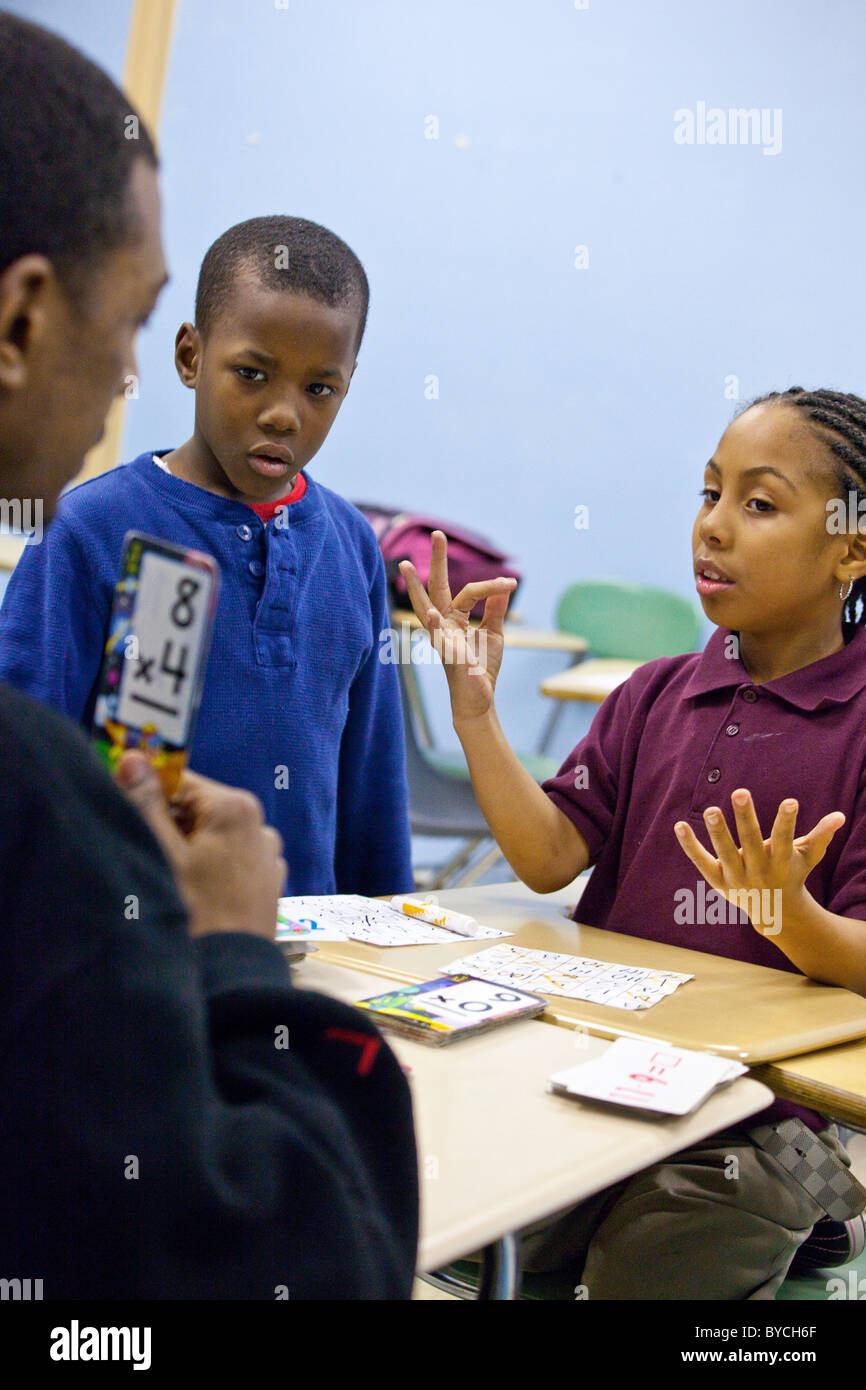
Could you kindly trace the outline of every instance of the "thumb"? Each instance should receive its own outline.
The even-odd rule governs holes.
[[[835,834],[845,823],[845,814],[840,812],[833,812],[823,817],[807,835],[794,841],[794,847],[801,855],[807,867],[807,874],[822,860]]]
[[[120,787],[142,816],[168,856],[173,858],[181,836],[175,824],[158,775],[150,761],[143,753],[136,751],[127,751],[117,765],[116,779]]]

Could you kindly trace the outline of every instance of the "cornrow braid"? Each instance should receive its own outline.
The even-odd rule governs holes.
[[[842,496],[853,490],[857,500],[858,517],[866,514],[866,401],[857,395],[822,389],[810,391],[796,385],[782,392],[771,392],[750,402],[745,408],[767,403],[792,407],[802,412],[816,435],[837,460],[835,468],[836,482]],[[855,581],[850,594],[843,606],[843,622],[866,623],[866,576]]]

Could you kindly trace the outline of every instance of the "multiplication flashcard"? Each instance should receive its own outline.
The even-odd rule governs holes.
[[[215,561],[206,555],[131,531],[125,538],[121,571],[116,588],[93,722],[93,741],[112,771],[126,750],[138,748],[150,757],[170,797],[176,790],[185,762],[202,688],[219,588],[219,571]]]

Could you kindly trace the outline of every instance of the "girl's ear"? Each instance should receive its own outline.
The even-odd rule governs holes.
[[[866,535],[858,532],[848,533],[848,543],[846,552],[841,562],[836,576],[841,584],[847,584],[849,580],[856,582],[866,576]]]
[[[189,390],[197,387],[202,350],[201,336],[193,323],[183,322],[177,333],[175,343],[175,365],[180,380]]]

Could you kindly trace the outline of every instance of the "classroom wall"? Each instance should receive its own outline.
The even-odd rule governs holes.
[[[178,322],[191,314],[197,266],[209,242],[235,220],[278,210],[323,221],[346,238],[366,263],[373,290],[368,332],[351,393],[313,472],[346,496],[397,504],[476,525],[514,555],[526,576],[518,607],[530,622],[550,623],[559,591],[580,576],[619,575],[692,594],[689,539],[703,464],[740,399],[797,382],[863,391],[864,223],[862,60],[866,45],[866,5],[860,0],[665,0],[435,0],[180,0],[161,134],[166,241],[173,279],[140,346],[141,396],[128,407],[124,454],[177,444],[189,432],[192,401],[173,376],[172,343]],[[126,2],[39,3],[12,6],[60,30],[119,75]],[[505,726],[518,744],[531,745],[547,709],[536,685],[562,658],[509,654],[501,682]],[[700,106],[766,111],[752,143],[687,142],[686,109],[700,122]],[[586,717],[570,709],[560,728],[557,752],[568,751]],[[442,678],[434,681],[436,729],[450,737]],[[577,506],[588,506],[589,525],[575,529]]]

